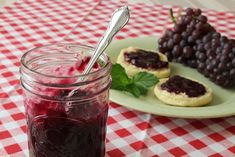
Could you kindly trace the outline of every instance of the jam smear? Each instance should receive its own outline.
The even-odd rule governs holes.
[[[67,106],[58,102],[47,101],[42,99],[40,102],[30,101],[26,104],[28,112],[28,129],[29,145],[30,153],[31,157],[103,157],[105,154],[105,146],[106,122],[108,110],[108,104],[100,104],[100,102],[92,100],[93,101],[85,101],[84,103],[72,104]],[[74,97],[75,96],[87,95],[84,90],[79,92],[75,93]],[[65,95],[70,91],[61,91],[61,95]]]
[[[176,94],[184,93],[190,97],[197,97],[205,94],[206,92],[206,91],[205,87],[201,84],[195,81],[191,80],[188,79],[177,75],[170,77],[166,82],[161,85],[161,87],[164,91],[165,90],[169,92],[172,92]]]
[[[77,71],[82,72],[84,71],[91,58],[92,57],[86,57],[82,60],[80,61],[82,62],[77,62],[77,64],[75,66]],[[96,61],[92,68],[97,69],[100,67],[99,63],[97,62]]]
[[[160,58],[159,54],[153,52],[140,49],[139,49],[135,52],[128,53],[126,52],[124,53],[124,57],[125,61],[129,63],[138,67],[139,67],[147,69],[152,69],[156,70],[158,69],[167,68],[168,66],[168,62],[164,61],[161,61]]]

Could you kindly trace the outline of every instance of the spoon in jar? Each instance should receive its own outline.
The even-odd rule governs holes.
[[[104,35],[100,41],[93,54],[91,57],[91,58],[82,74],[88,74],[91,70],[93,66],[97,60],[107,47],[110,43],[117,32],[118,32],[126,25],[130,18],[128,6],[124,6],[114,11],[113,15],[106,31]],[[77,89],[73,89],[70,93],[69,91],[68,97],[70,97],[75,93]],[[82,77],[80,81],[84,81]]]

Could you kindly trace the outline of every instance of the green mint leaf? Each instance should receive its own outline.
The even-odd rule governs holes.
[[[132,81],[131,80],[127,75],[124,68],[119,64],[113,64],[111,73],[112,79],[112,83],[111,87],[112,89],[121,90],[125,90],[127,85],[131,84]]]
[[[133,83],[129,85],[128,85],[125,90],[126,91],[130,93],[134,96],[138,98],[139,97],[142,95],[146,95],[148,91],[148,88],[143,87],[139,86],[137,86]]]
[[[141,92],[138,87],[133,84],[129,84],[128,87],[127,85],[125,90],[130,93],[137,98],[140,97],[141,93]]]
[[[141,95],[146,95],[148,91],[148,88],[139,86],[137,86],[140,91]]]
[[[154,85],[159,82],[159,81],[156,76],[150,73],[144,72],[140,72],[138,73],[133,77],[133,81],[135,85],[142,89],[144,88],[148,89],[148,88],[153,86]]]
[[[114,89],[122,91],[125,91],[130,93],[134,96],[138,98],[139,97],[142,95],[146,95],[148,91],[148,88],[153,86],[154,85],[159,81],[153,74],[145,72],[141,72],[136,74],[133,78],[129,78],[125,71],[125,69],[119,64],[113,64],[112,70],[111,73],[112,79],[112,83],[111,88]]]

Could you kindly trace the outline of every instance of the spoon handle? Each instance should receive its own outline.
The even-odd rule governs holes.
[[[129,11],[127,6],[125,6],[118,9],[114,12],[111,20],[109,24],[108,28],[105,33],[101,40],[100,41],[92,57],[88,63],[84,71],[83,70],[83,74],[85,74],[89,73],[93,66],[96,61],[106,48],[112,40],[112,39],[117,32],[126,25],[129,19],[130,15],[129,16]]]
[[[109,24],[108,28],[99,43],[85,69],[83,72],[83,74],[88,74],[92,68],[94,64],[99,57],[110,43],[113,37],[119,30],[125,26],[129,19],[129,11],[127,6],[125,6],[118,9],[114,12],[111,20]],[[76,92],[78,88],[74,89],[70,92],[69,91],[68,97],[70,97]],[[83,78],[80,78],[80,81],[83,81]]]

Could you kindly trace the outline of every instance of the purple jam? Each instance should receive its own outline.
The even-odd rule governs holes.
[[[33,100],[26,102],[27,109],[28,115],[28,129],[29,145],[30,157],[103,157],[105,154],[105,144],[106,126],[106,122],[108,110],[108,104],[100,104],[99,100],[94,101],[92,98],[92,101],[84,101],[84,103],[70,104],[67,106],[58,102],[49,101],[41,100],[40,102],[36,102]],[[82,96],[86,95],[85,92],[77,92],[75,96]],[[63,92],[62,90],[61,94],[66,96],[69,91]]]
[[[169,67],[168,66],[168,62],[162,61],[161,62],[160,57],[158,53],[150,52],[152,51],[147,51],[140,49],[139,49],[135,52],[128,53],[126,52],[124,53],[124,57],[125,61],[131,64],[141,68],[157,70],[160,69]]]
[[[172,92],[176,94],[184,93],[190,97],[198,97],[205,94],[206,92],[206,91],[205,87],[201,84],[195,81],[191,80],[188,79],[177,75],[170,77],[166,82],[161,85],[161,87],[164,91],[165,90],[169,92]]]

